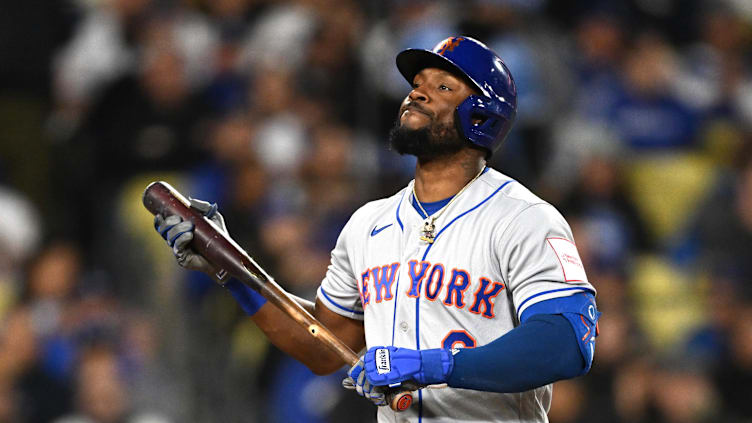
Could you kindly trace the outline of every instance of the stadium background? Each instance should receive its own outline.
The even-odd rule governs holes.
[[[466,34],[483,40],[503,57],[518,82],[519,118],[502,152],[490,164],[523,182],[559,208],[571,224],[603,314],[594,367],[587,377],[556,384],[551,422],[750,422],[752,417],[752,4],[749,0],[496,0],[453,1],[257,0],[3,0],[0,21],[0,422],[86,422],[85,415],[106,422],[364,421],[374,414],[370,404],[338,387],[342,374],[317,378],[270,346],[228,295],[205,278],[180,270],[151,227],[151,218],[139,202],[146,183],[161,178],[195,197],[219,202],[233,236],[290,291],[311,298],[325,270],[329,252],[350,213],[367,200],[389,195],[408,181],[415,162],[387,150],[386,136],[408,87],[394,68],[394,54],[406,47],[429,47],[449,35]]]

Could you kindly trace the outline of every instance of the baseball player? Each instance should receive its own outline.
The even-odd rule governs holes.
[[[397,56],[397,67],[413,88],[403,102],[389,140],[397,152],[418,157],[414,180],[392,197],[370,202],[355,212],[340,234],[327,273],[318,290],[315,302],[298,300],[355,351],[365,350],[360,362],[351,368],[342,384],[379,405],[377,420],[422,422],[457,421],[546,422],[552,394],[551,382],[587,373],[592,363],[599,313],[569,226],[558,211],[513,179],[485,165],[507,135],[516,115],[516,90],[512,76],[502,60],[485,45],[469,37],[449,37],[431,50],[408,49]],[[303,329],[253,291],[234,280],[224,281],[209,262],[188,247],[194,226],[176,216],[156,216],[155,227],[165,238],[182,266],[211,274],[229,290],[273,343],[321,375],[338,370],[344,363],[328,352],[318,350]],[[417,390],[416,399],[408,410],[399,414],[384,406],[385,388],[400,386]],[[225,228],[215,205],[192,200],[192,205]]]

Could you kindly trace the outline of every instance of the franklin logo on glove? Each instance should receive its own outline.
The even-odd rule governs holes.
[[[384,348],[376,349],[376,356],[377,370],[379,374],[386,374],[391,371],[389,355],[389,350]]]

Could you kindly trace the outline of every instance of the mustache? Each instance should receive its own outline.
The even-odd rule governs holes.
[[[405,106],[404,106],[400,112],[400,116],[404,111],[408,110],[412,110],[420,112],[427,115],[433,118],[433,114],[418,103],[410,103]]]

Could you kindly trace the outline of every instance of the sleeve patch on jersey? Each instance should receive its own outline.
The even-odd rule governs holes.
[[[565,282],[587,282],[587,278],[585,272],[584,267],[574,243],[564,238],[547,238],[547,241],[553,250],[559,261],[563,272]]]

